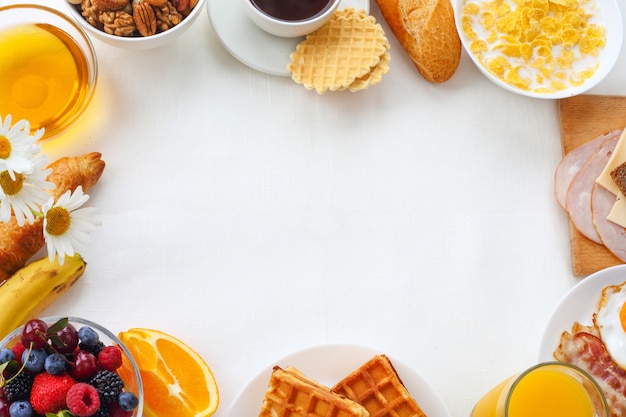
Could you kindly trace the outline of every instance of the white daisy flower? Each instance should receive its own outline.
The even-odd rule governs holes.
[[[0,172],[7,171],[13,181],[15,178],[15,173],[27,173],[33,170],[33,157],[41,151],[41,145],[36,144],[43,135],[45,129],[39,129],[34,135],[30,135],[30,126],[29,122],[25,120],[20,120],[11,127],[12,115],[7,115],[3,121],[0,114]]]
[[[46,180],[47,176],[51,173],[52,169],[44,169],[48,163],[47,156],[43,155],[33,160],[34,166],[32,172],[26,174],[22,173],[15,173],[13,180],[7,170],[0,172],[0,222],[8,222],[11,218],[11,214],[15,215],[18,225],[23,226],[26,219],[30,223],[34,222],[34,212],[39,212],[39,207],[49,199],[51,195],[45,190],[50,190],[54,188],[54,184]]]
[[[49,259],[53,260],[58,253],[59,264],[63,264],[65,255],[73,256],[75,252],[80,252],[86,244],[90,241],[88,233],[95,230],[100,226],[101,222],[93,217],[96,209],[92,207],[80,208],[90,197],[83,193],[81,185],[73,193],[66,191],[55,204],[51,197],[42,207],[42,211],[44,218],[44,235],[46,242]]]

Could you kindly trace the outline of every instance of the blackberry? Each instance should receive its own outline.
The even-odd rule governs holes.
[[[119,395],[122,391],[124,387],[124,383],[117,373],[106,370],[99,370],[96,374],[90,381],[89,383],[96,388],[100,396],[102,403],[107,404],[117,401]]]
[[[29,400],[32,386],[34,378],[34,375],[27,371],[23,371],[16,376],[8,382],[6,384],[4,388],[6,399],[11,402],[19,401],[24,400]]]
[[[103,349],[104,349],[105,345],[102,341],[98,341],[97,343],[93,345],[89,345],[82,342],[78,344],[80,349],[91,353],[95,356],[97,357],[98,353]]]

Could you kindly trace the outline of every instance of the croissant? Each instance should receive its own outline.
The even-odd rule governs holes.
[[[41,249],[45,244],[43,233],[43,219],[38,216],[32,224],[25,223],[21,228],[13,217],[8,223],[0,223],[0,283],[11,277],[16,272],[25,265],[27,261]],[[68,190],[74,191],[78,186],[82,185],[83,190],[86,191],[98,182],[105,168],[105,163],[101,158],[101,153],[93,152],[82,156],[72,157],[66,157],[56,160],[47,167],[53,169],[46,179],[56,185],[49,193],[56,199]]]

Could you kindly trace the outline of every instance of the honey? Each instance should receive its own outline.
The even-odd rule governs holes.
[[[25,119],[29,121],[33,132],[40,128],[45,128],[46,136],[64,128],[81,112],[90,97],[90,77],[88,63],[81,49],[67,33],[57,27],[46,24],[20,24],[3,29],[0,33],[0,50],[2,54],[0,61],[0,114],[5,115],[11,114],[14,121]]]

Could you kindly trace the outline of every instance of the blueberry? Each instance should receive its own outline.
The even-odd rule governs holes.
[[[33,410],[31,404],[27,401],[16,401],[11,404],[9,408],[9,413],[10,417],[31,417],[33,414]]]
[[[58,375],[64,372],[66,368],[66,364],[65,359],[60,353],[54,353],[46,357],[44,364],[44,368],[47,373],[54,375]]]
[[[97,332],[88,326],[84,326],[79,329],[78,334],[80,341],[84,344],[88,346],[95,346],[99,341],[99,336]]]
[[[14,353],[11,349],[7,348],[4,348],[0,349],[0,364],[2,364],[10,361],[15,359],[15,357]]]
[[[125,411],[131,411],[138,406],[138,398],[133,393],[124,391],[125,392],[121,392],[118,398],[118,403],[120,407]]]
[[[44,366],[47,355],[44,349],[35,349],[30,351],[26,349],[22,355],[22,362],[27,370],[34,373],[38,373],[44,370]]]

